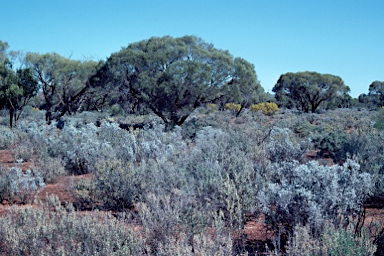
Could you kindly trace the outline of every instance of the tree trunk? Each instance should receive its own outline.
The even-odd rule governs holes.
[[[11,109],[9,109],[9,114],[10,120],[9,118],[10,125],[11,130],[13,126],[14,111]]]

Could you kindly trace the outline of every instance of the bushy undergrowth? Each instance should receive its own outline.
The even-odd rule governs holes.
[[[360,236],[356,236],[353,225],[349,225],[345,228],[337,228],[332,224],[327,223],[323,232],[319,238],[313,239],[312,230],[309,225],[305,226],[298,225],[294,227],[294,235],[290,240],[287,250],[287,255],[292,256],[306,256],[310,255],[317,256],[327,255],[338,256],[350,255],[359,256],[372,256],[376,250],[376,246],[372,243],[368,233],[364,229]]]
[[[31,170],[27,170],[24,174],[20,167],[13,167],[9,169],[4,166],[0,166],[0,200],[6,200],[10,202],[27,203],[31,203],[35,195],[45,187],[45,184],[41,175],[37,172],[32,172]]]
[[[293,233],[292,228],[297,225],[309,225],[315,237],[319,237],[323,230],[325,221],[332,221],[336,227],[341,227],[352,217],[358,215],[364,201],[369,196],[372,185],[371,175],[364,173],[359,173],[360,167],[354,160],[349,160],[341,166],[322,166],[315,162],[309,162],[306,164],[300,164],[296,162],[285,162],[272,164],[268,172],[270,176],[270,182],[259,192],[258,197],[262,210],[266,213],[268,222],[275,230],[282,240],[287,240]],[[278,248],[282,247],[278,244]]]
[[[101,213],[97,212],[81,215],[75,212],[71,207],[65,208],[61,206],[57,199],[51,198],[51,203],[37,208],[28,207],[24,208],[14,207],[9,214],[0,218],[0,252],[7,255],[144,255],[146,248],[143,240],[139,239],[138,235],[132,227],[126,225],[123,220],[116,219],[109,213]]]
[[[19,156],[28,149],[37,159],[31,169],[43,177],[45,183],[55,182],[60,176],[70,174],[77,175],[91,173],[72,188],[77,200],[76,209],[95,209],[126,213],[126,219],[105,220],[95,225],[96,219],[81,218],[71,210],[59,208],[57,216],[46,208],[42,212],[27,210],[23,214],[19,209],[16,217],[0,220],[2,226],[7,222],[15,223],[22,230],[28,227],[18,225],[17,216],[24,214],[33,222],[48,222],[47,232],[64,232],[60,238],[64,241],[84,241],[84,246],[79,242],[67,247],[46,246],[46,254],[54,254],[66,250],[74,255],[105,252],[112,250],[117,255],[127,254],[176,255],[224,255],[244,253],[244,248],[234,241],[232,234],[241,232],[246,221],[245,214],[251,212],[265,212],[269,226],[274,229],[273,242],[275,251],[288,249],[292,252],[298,248],[298,240],[303,239],[314,248],[333,248],[324,237],[331,237],[326,224],[330,223],[332,230],[350,244],[346,246],[360,248],[357,240],[351,240],[346,228],[351,217],[359,213],[364,202],[372,194],[378,197],[384,195],[382,156],[383,144],[382,132],[374,128],[371,113],[346,110],[329,111],[323,114],[301,114],[294,111],[282,110],[272,116],[245,112],[236,119],[230,111],[209,111],[200,108],[182,126],[166,130],[164,125],[157,119],[149,116],[136,118],[141,122],[147,122],[143,129],[122,129],[116,120],[135,123],[135,117],[98,118],[95,113],[84,113],[79,117],[64,118],[64,126],[58,129],[56,122],[46,126],[41,120],[32,120],[28,117],[19,121],[16,129],[1,128],[13,135],[5,137],[4,149],[14,146],[13,153]],[[25,244],[24,250],[34,250],[30,245],[41,249],[45,236],[40,224],[31,225],[25,233],[34,238],[33,242],[26,242],[24,235],[15,244]],[[119,236],[125,224],[140,226],[140,236],[128,230],[123,243]],[[97,226],[107,234],[118,233],[104,240],[99,236],[91,237]],[[5,225],[1,239],[10,239],[16,231]],[[323,157],[331,157],[334,166],[327,166],[320,163]],[[53,218],[51,223],[42,217],[43,212]],[[318,152],[309,162],[307,153]],[[10,188],[0,179],[0,189]],[[9,246],[9,252],[21,252],[15,247]],[[87,234],[75,230],[76,225],[84,229]],[[373,245],[363,236],[368,247]],[[60,218],[67,219],[66,223],[59,222]],[[116,240],[119,245],[110,246]]]

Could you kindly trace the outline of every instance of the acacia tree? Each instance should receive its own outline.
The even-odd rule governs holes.
[[[61,56],[56,53],[48,53],[44,54],[32,53],[28,53],[26,57],[27,64],[33,71],[35,77],[41,86],[44,102],[42,108],[47,111],[47,121],[50,121],[55,118],[57,119],[66,114],[70,115],[79,112],[81,109],[85,93],[89,86],[88,79],[93,75],[96,70],[98,63],[93,61],[84,61],[72,60]],[[52,116],[52,112],[56,112],[56,117]]]
[[[371,83],[369,87],[369,91],[368,95],[375,99],[377,99],[376,100],[380,107],[384,106],[384,81],[375,81]]]
[[[297,108],[307,113],[310,111],[314,112],[323,104],[326,108],[328,103],[338,97],[345,97],[350,90],[348,86],[346,86],[340,77],[328,74],[320,74],[316,72],[307,72],[299,72],[295,73],[289,72],[285,74],[281,75],[273,89],[276,98],[280,105],[290,108]]]
[[[245,69],[254,68],[244,60],[235,60],[229,52],[217,49],[211,44],[206,43],[202,39],[192,36],[186,36],[179,38],[174,38],[167,36],[159,38],[155,37],[132,44],[116,53],[111,55],[96,76],[92,79],[93,87],[106,87],[110,91],[120,91],[133,98],[140,103],[145,105],[165,122],[167,126],[182,125],[194,109],[203,104],[217,101],[233,91],[243,92],[242,87],[259,87],[254,72],[240,72],[241,66],[246,65]],[[244,80],[249,80],[251,84],[244,83]],[[249,77],[244,78],[244,73]]]
[[[237,114],[238,117],[241,112],[245,107],[249,107],[252,103],[256,103],[260,101],[260,98],[263,98],[264,94],[264,90],[261,86],[257,78],[256,72],[253,64],[250,63],[244,59],[239,57],[234,59],[234,74],[232,80],[225,86],[224,90],[226,95],[225,100],[227,102],[239,102],[241,105],[241,107]],[[239,86],[233,86],[233,84],[241,85]]]
[[[31,70],[27,68],[20,68],[15,71],[13,68],[12,64],[8,57],[7,50],[9,46],[6,42],[0,41],[0,108],[7,108],[9,112],[10,121],[10,125],[11,129],[14,124],[19,118],[21,114],[23,109],[28,103],[30,99],[36,95],[38,90],[38,86],[37,82],[33,78]]]

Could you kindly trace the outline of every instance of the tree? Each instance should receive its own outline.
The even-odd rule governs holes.
[[[6,42],[4,42],[0,40],[0,62],[3,63],[7,58],[7,51],[9,47],[9,44]]]
[[[226,51],[220,50],[198,38],[193,36],[187,36],[176,38],[167,36],[159,38],[155,37],[132,44],[109,57],[105,64],[93,79],[93,87],[106,87],[110,91],[118,91],[126,95],[125,99],[135,101],[146,106],[164,121],[169,128],[175,125],[182,125],[195,108],[203,104],[217,101],[226,97],[231,97],[230,93],[235,92],[239,94],[248,91],[244,88],[250,88],[247,94],[255,95],[252,90],[259,86],[252,65],[241,59],[235,59]]]
[[[241,107],[237,114],[238,117],[241,112],[245,107],[249,107],[253,103],[257,103],[260,101],[260,97],[264,94],[264,90],[257,79],[257,76],[255,70],[254,65],[242,58],[234,58],[234,73],[233,80],[228,83],[225,87],[227,91],[225,101],[228,102],[237,102],[241,104]],[[231,86],[235,83],[242,86]]]
[[[384,106],[384,81],[375,81],[371,83],[369,87],[369,91],[368,95],[371,96],[372,96],[377,99],[378,103],[380,107]]]
[[[336,98],[340,97],[345,98],[350,88],[346,86],[340,77],[328,74],[321,74],[314,72],[307,72],[301,72],[293,73],[291,72],[281,75],[273,89],[276,98],[280,105],[289,108],[298,108],[305,112],[315,112],[322,104],[327,109],[327,103],[329,103]]]
[[[378,94],[368,94],[362,93],[364,94],[360,94],[358,98],[358,102],[361,106],[366,108],[372,110],[378,109],[380,105],[380,99]]]
[[[61,56],[56,53],[48,53],[44,54],[32,53],[28,53],[26,57],[27,64],[33,71],[34,75],[42,89],[42,93],[44,97],[44,105],[41,107],[47,111],[46,117],[48,122],[55,118],[58,119],[64,115],[67,114],[71,115],[80,111],[85,98],[85,93],[89,87],[88,79],[96,72],[97,62],[91,61],[84,61],[72,60]],[[52,116],[53,111],[56,115]]]
[[[13,124],[18,120],[21,114],[24,107],[28,104],[29,100],[37,94],[38,86],[37,82],[33,78],[31,70],[27,68],[20,68],[15,71],[10,60],[8,59],[8,55],[6,51],[9,45],[5,42],[0,41],[0,60],[3,60],[0,64],[0,107],[2,108],[6,107],[9,111],[10,121],[10,126],[12,129]]]

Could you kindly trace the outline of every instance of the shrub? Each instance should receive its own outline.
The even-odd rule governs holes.
[[[279,109],[276,103],[272,102],[264,102],[260,103],[251,105],[251,111],[257,111],[255,112],[261,111],[264,115],[268,115],[270,116],[276,114],[279,110]]]
[[[33,171],[40,173],[45,183],[50,184],[57,182],[58,178],[67,175],[68,173],[65,169],[60,158],[56,157],[53,158],[48,156],[42,156],[31,167]]]
[[[253,209],[257,188],[253,162],[252,159],[254,145],[248,137],[234,130],[227,132],[209,127],[206,127],[197,133],[194,147],[188,154],[188,156],[179,160],[179,165],[185,170],[186,182],[184,188],[189,194],[193,194],[201,208],[208,212],[223,212],[227,225],[236,228],[242,227],[244,223],[245,212]]]
[[[219,108],[220,107],[216,104],[210,103],[208,105],[207,103],[207,108],[212,112],[214,112],[218,110]]]
[[[21,159],[24,161],[29,161],[32,157],[34,153],[34,146],[32,142],[27,138],[24,139],[18,143],[11,149],[13,157],[16,159]]]
[[[102,161],[107,159],[114,158],[115,152],[109,142],[98,139],[98,127],[92,124],[87,124],[86,126],[78,129],[70,125],[66,125],[62,131],[60,139],[62,155],[66,168],[75,174],[84,174],[95,171],[95,166],[98,161]]]
[[[144,255],[146,250],[145,242],[132,227],[127,225],[124,220],[113,217],[111,213],[93,212],[81,215],[73,211],[71,206],[64,207],[60,206],[60,202],[54,198],[50,198],[48,203],[39,207],[26,207],[22,208],[16,207],[12,208],[10,214],[4,215],[0,217],[0,242],[2,245],[0,248],[0,253],[6,255]]]
[[[266,213],[268,222],[275,230],[277,234],[282,234],[282,239],[286,241],[292,233],[292,228],[296,225],[305,225],[309,224],[314,231],[314,237],[319,236],[323,230],[324,220],[331,220],[337,228],[351,215],[359,213],[362,204],[369,194],[373,184],[371,175],[364,173],[360,173],[360,167],[354,160],[348,160],[343,166],[322,166],[313,161],[306,164],[299,164],[296,162],[290,162],[277,163],[270,166],[267,179],[271,181],[259,192],[258,197],[262,210]]]
[[[225,108],[232,111],[239,112],[241,108],[241,104],[231,103],[226,103],[225,106]]]
[[[119,161],[114,161],[110,160],[98,163],[94,181],[96,186],[95,196],[101,201],[106,209],[123,210],[132,208],[135,202],[138,202],[140,198],[143,194],[144,176],[142,172],[143,168],[138,167],[134,167],[132,163],[123,164]]]
[[[358,256],[370,256],[375,253],[376,247],[372,242],[367,232],[363,230],[362,235],[357,236],[352,225],[349,225],[345,228],[335,228],[335,226],[329,223],[327,223],[323,232],[320,237],[314,238],[311,232],[309,225],[305,226],[295,226],[292,239],[287,247],[287,255],[298,256],[305,256],[309,255],[318,256],[326,255],[335,256],[353,255]]]
[[[266,144],[266,149],[269,155],[270,160],[273,162],[279,163],[283,162],[302,161],[304,157],[304,153],[305,153],[311,148],[311,143],[309,139],[304,140],[302,139],[300,140],[296,138],[292,131],[287,128],[274,127],[270,130],[269,139]]]
[[[6,127],[0,126],[0,149],[7,149],[17,141],[17,137],[13,130],[10,130],[12,129]]]
[[[10,183],[8,175],[9,173],[9,168],[6,166],[0,165],[0,201],[2,201],[5,199],[9,199],[10,193],[11,195],[10,187]]]
[[[293,234],[288,242],[287,249],[287,256],[321,256],[322,254],[320,239],[314,238],[309,225],[304,226],[300,225],[293,226]]]
[[[31,170],[27,170],[24,174],[21,169],[17,167],[13,167],[9,169],[3,166],[0,169],[0,199],[4,200],[5,199],[9,201],[14,201],[22,203],[30,203],[33,199],[35,195],[45,187],[45,183],[39,173],[32,172]]]
[[[323,246],[324,255],[339,256],[349,255],[354,256],[370,256],[374,254],[376,250],[376,246],[372,243],[369,236],[367,232],[363,231],[360,236],[356,236],[353,228],[350,224],[346,229],[340,228],[336,228],[332,225],[327,225],[321,238]]]

